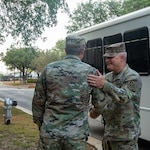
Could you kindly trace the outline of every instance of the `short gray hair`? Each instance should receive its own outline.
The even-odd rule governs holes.
[[[121,56],[121,54],[124,58],[126,62],[127,59],[127,52],[121,52],[117,54]]]

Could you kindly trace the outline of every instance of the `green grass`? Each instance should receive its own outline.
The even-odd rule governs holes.
[[[12,109],[12,114],[11,123],[8,125],[4,124],[4,119],[3,115],[4,113],[3,106],[3,102],[0,102],[0,147],[1,149],[14,150],[25,150],[23,149],[30,150],[36,150],[39,136],[39,133],[37,125],[33,123],[32,118],[32,116],[27,114],[22,111],[15,108]]]

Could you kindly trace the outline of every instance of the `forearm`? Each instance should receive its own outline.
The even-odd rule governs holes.
[[[135,96],[135,92],[129,89],[127,85],[124,84],[121,88],[119,88],[113,84],[107,81],[106,81],[104,86],[102,90],[105,92],[109,93],[115,101],[119,102],[120,103],[124,103],[128,102],[131,98],[133,96]]]
[[[33,120],[34,124],[35,123],[40,127],[41,126],[43,121],[43,117],[45,105],[43,102],[43,104],[39,103],[39,102],[36,98],[35,96],[33,99],[32,106]]]
[[[47,98],[46,93],[46,91],[43,85],[44,85],[43,80],[40,80],[43,78],[39,78],[39,80],[37,82],[35,89],[33,98],[32,103],[32,108],[33,118],[34,124],[35,122],[38,126],[42,126],[41,125],[43,121],[43,116],[45,109],[45,103]]]
[[[95,114],[99,115],[102,114],[107,104],[110,103],[112,99],[111,98],[108,94],[104,92],[100,89],[96,88],[94,88],[92,92],[92,101],[93,109],[95,113]]]

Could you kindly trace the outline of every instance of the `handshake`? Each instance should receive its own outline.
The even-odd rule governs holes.
[[[90,117],[94,119],[95,119],[100,115],[96,113],[94,108],[92,106],[89,110]]]

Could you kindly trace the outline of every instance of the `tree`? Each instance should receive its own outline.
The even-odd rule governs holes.
[[[58,42],[57,40],[55,47],[51,49],[50,53],[50,57],[48,58],[50,58],[50,62],[59,61],[57,60],[62,60],[64,58],[65,54],[65,41],[63,40],[59,40]]]
[[[76,9],[70,14],[69,19],[70,17],[68,24],[70,25],[66,26],[66,28],[68,31],[68,33],[70,33],[74,31],[76,31],[80,29],[88,27],[101,22],[105,21],[107,18],[107,14],[104,12],[106,12],[104,3],[100,1],[95,1],[89,0],[89,1],[85,3],[82,3],[76,7],[78,8]]]
[[[124,0],[122,6],[121,10],[120,11],[122,15],[125,14],[138,10],[146,7],[150,6],[150,1],[148,0],[133,0],[135,1],[131,0]]]
[[[35,57],[32,61],[32,65],[34,69],[34,71],[37,73],[38,77],[40,73],[47,64],[49,63],[63,59],[65,55],[65,50],[64,52],[65,46],[65,41],[63,40],[59,40],[58,42],[57,40],[55,47],[54,47],[50,50],[42,51],[38,52],[38,57]]]
[[[14,38],[18,38],[18,37],[22,39],[23,44],[28,45],[30,44],[39,38],[42,34],[46,26],[47,27],[51,27],[56,25],[57,23],[57,13],[59,9],[61,9],[65,12],[68,12],[68,6],[66,2],[66,0],[1,0],[0,3],[0,43],[4,42],[6,36],[10,35]]]
[[[121,11],[122,7],[122,0],[107,0],[103,3],[105,3],[105,6],[107,10],[105,13],[107,13],[107,20],[114,18],[115,18],[122,15],[120,11]]]
[[[2,57],[2,61],[5,62],[6,66],[8,66],[10,70],[11,69],[15,69],[15,68],[21,72],[23,79],[23,83],[26,83],[26,79],[29,74],[30,73],[32,72],[34,68],[33,67],[31,64],[32,60],[37,56],[37,51],[33,48],[29,47],[31,48],[26,47],[24,48],[17,48],[11,47],[11,48],[7,50],[6,55]]]
[[[69,22],[67,27],[66,25],[67,32],[70,33],[74,32],[81,29],[86,28],[99,23],[109,20],[136,10],[138,10],[145,7],[150,6],[150,1],[148,0],[110,0],[100,1],[102,0],[95,1],[89,0],[88,2],[79,4],[77,8],[71,13],[69,17]]]
[[[47,52],[41,51],[39,53],[38,51],[38,56],[33,59],[31,65],[32,63],[32,68],[33,66],[35,73],[36,71],[38,78],[41,72],[45,66],[49,61],[47,58]]]
[[[57,41],[55,46],[54,49],[56,49],[63,53],[64,55],[65,45],[65,40],[61,39],[63,40],[59,40]]]

